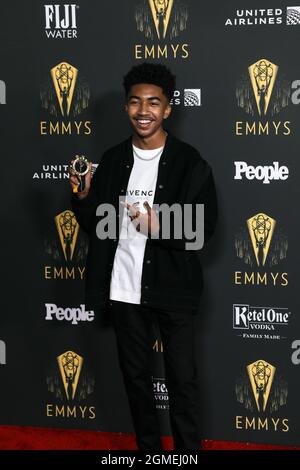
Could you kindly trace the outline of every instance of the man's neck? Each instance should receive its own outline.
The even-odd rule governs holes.
[[[153,136],[144,138],[136,134],[133,135],[132,141],[133,145],[134,145],[139,148],[145,150],[151,150],[162,147],[165,145],[167,134],[162,128],[161,131]]]

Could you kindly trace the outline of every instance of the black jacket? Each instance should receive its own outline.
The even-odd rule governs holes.
[[[132,148],[132,137],[105,152],[93,177],[89,194],[81,201],[73,194],[72,207],[79,225],[90,235],[89,249],[86,268],[86,306],[90,309],[104,307],[109,300],[110,279],[119,233],[117,229],[116,238],[99,239],[96,234],[96,226],[100,219],[96,214],[96,209],[100,203],[109,203],[114,205],[120,218],[121,214],[119,207],[119,196],[125,195],[130,174],[134,162]],[[197,311],[202,289],[202,270],[197,250],[186,250],[186,239],[162,239],[161,233],[159,239],[147,238],[143,264],[141,292],[141,304],[162,309],[171,309],[183,311]],[[168,134],[165,146],[159,162],[157,182],[153,204],[205,204],[205,243],[214,231],[217,215],[217,206],[214,182],[210,166],[193,147]]]

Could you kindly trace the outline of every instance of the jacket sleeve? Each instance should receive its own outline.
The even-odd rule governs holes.
[[[91,186],[88,195],[83,199],[79,199],[76,194],[72,193],[71,202],[72,208],[79,226],[87,233],[90,234],[93,227],[93,222],[97,207],[99,203],[99,200],[97,188],[99,188],[101,184],[101,179],[104,171],[104,167],[102,159],[99,164],[96,171],[93,176],[91,182]]]
[[[206,244],[211,237],[215,229],[217,218],[217,200],[214,180],[211,168],[205,161],[201,160],[195,167],[192,174],[189,187],[187,193],[186,204],[190,205],[191,213],[185,222],[183,217],[178,220],[172,219],[170,234],[170,238],[163,238],[161,218],[160,219],[160,228],[158,238],[151,238],[155,243],[159,243],[168,249],[190,251],[190,250],[199,251],[203,248],[203,243],[198,249],[196,241],[199,229],[204,231],[204,244]],[[185,236],[185,228],[183,224],[187,222],[193,228],[193,232],[198,232],[194,238],[190,239]],[[199,211],[197,214],[196,206],[200,204],[204,205],[204,228],[199,217]],[[174,235],[175,229],[175,224],[181,224],[180,232],[182,233],[182,237],[177,239]],[[184,213],[184,207],[182,207],[182,216]]]

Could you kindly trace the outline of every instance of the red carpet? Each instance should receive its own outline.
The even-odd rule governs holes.
[[[10,426],[0,426],[0,450],[136,450],[134,435],[130,434],[113,433],[109,433],[90,431],[41,428]],[[203,446],[204,450],[284,450],[286,449],[299,450],[299,447],[292,447],[243,443],[219,441],[213,441],[203,440]],[[173,450],[172,446],[173,442],[171,437],[163,437],[163,445],[165,450]]]

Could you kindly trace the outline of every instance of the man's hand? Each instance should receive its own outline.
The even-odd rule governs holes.
[[[159,224],[159,220],[154,210],[150,206],[146,200],[143,204],[147,212],[146,213],[142,213],[133,205],[126,203],[122,201],[121,203],[128,209],[128,214],[132,222],[135,226],[137,231],[142,233],[147,236],[151,233],[151,235],[158,234],[160,226]]]
[[[72,167],[73,161],[72,159],[70,167],[69,165],[70,182],[73,192],[77,194],[78,199],[84,199],[88,194],[90,189],[91,181],[91,177],[92,163],[89,163],[89,168],[88,173],[84,176],[79,177],[81,176],[76,175]],[[84,191],[80,192],[76,191],[79,186],[80,182],[80,178],[85,178],[85,187]]]

